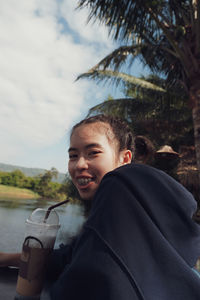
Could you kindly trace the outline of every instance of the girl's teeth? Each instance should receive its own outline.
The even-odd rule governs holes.
[[[80,178],[77,180],[79,185],[85,185],[89,183],[89,181],[90,183],[92,179],[90,178]]]

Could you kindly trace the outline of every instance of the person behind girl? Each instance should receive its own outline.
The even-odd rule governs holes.
[[[49,261],[48,274],[55,275],[55,281],[51,288],[51,299],[90,300],[139,300],[197,300],[200,296],[200,279],[193,269],[200,254],[200,227],[191,219],[196,209],[196,202],[188,191],[180,184],[163,172],[148,166],[131,163],[133,156],[134,141],[133,136],[127,124],[116,119],[102,115],[98,115],[84,120],[73,127],[70,140],[68,169],[72,180],[85,204],[92,203],[88,219],[71,247],[67,246],[54,251]],[[0,259],[5,266],[5,261],[2,257],[6,254],[1,254]],[[7,263],[12,257],[7,254]],[[15,263],[20,258],[15,255]]]

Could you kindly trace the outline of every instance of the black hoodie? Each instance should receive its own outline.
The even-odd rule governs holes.
[[[190,193],[181,185],[162,171],[143,165],[130,164],[119,168],[105,175],[94,198],[91,213],[83,229],[74,246],[70,264],[66,265],[62,273],[51,289],[51,299],[68,300],[171,300],[200,300],[200,279],[192,269],[200,255],[200,227],[191,219],[196,209],[196,202]]]

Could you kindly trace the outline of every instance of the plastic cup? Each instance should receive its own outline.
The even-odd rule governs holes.
[[[26,221],[26,226],[25,239],[23,244],[18,277],[16,290],[16,294],[15,298],[16,300],[29,299],[29,300],[36,299],[40,299],[40,295],[43,287],[47,262],[49,255],[53,249],[56,238],[57,232],[60,226],[59,223],[59,219],[58,215],[55,210],[52,209],[46,220],[45,218],[47,210],[39,208],[34,211]]]

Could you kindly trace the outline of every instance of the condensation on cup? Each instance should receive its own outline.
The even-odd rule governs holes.
[[[43,287],[45,276],[48,258],[54,246],[56,238],[57,232],[60,226],[59,223],[59,219],[58,215],[56,211],[52,209],[46,220],[47,210],[39,208],[34,211],[26,221],[25,239],[23,244],[17,283],[15,300],[25,300],[40,299],[40,295]]]

